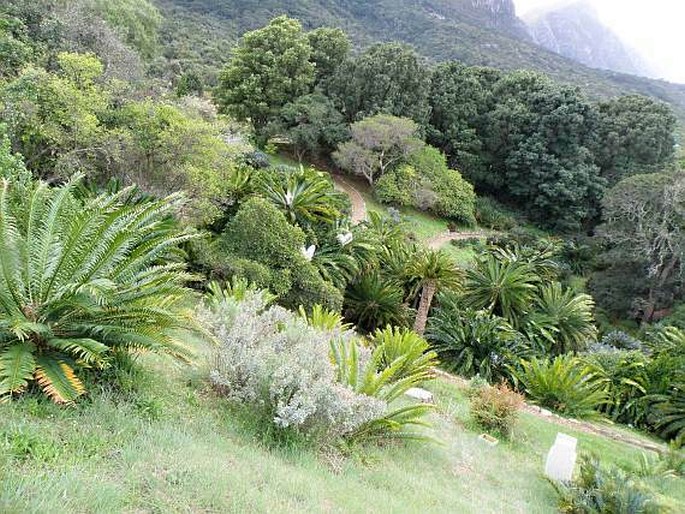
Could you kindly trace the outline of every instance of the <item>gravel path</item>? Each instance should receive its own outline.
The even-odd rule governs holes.
[[[451,232],[445,232],[432,237],[426,241],[426,246],[434,250],[438,250],[451,241],[460,240],[465,240],[475,238],[482,238],[494,234],[491,232],[484,231]]]
[[[361,194],[353,185],[340,175],[335,174],[331,174],[331,177],[334,182],[336,189],[346,194],[351,201],[352,207],[351,219],[354,224],[358,224],[367,219],[367,211],[366,204]]]

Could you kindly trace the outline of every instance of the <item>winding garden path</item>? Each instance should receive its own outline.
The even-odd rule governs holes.
[[[435,235],[426,241],[426,246],[434,250],[437,250],[441,248],[446,244],[452,241],[461,240],[466,240],[474,238],[482,238],[493,234],[493,232],[479,230],[477,231],[453,232],[446,232]]]
[[[353,224],[357,224],[367,219],[367,212],[366,203],[360,192],[346,179],[342,176],[337,174],[331,174],[331,177],[334,182],[336,189],[346,194],[350,199],[352,206],[352,211],[351,216]]]

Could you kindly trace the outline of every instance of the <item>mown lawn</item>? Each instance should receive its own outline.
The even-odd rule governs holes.
[[[132,379],[130,392],[100,390],[74,408],[61,408],[31,397],[0,406],[0,513],[109,512],[515,512],[525,513],[554,512],[554,491],[541,475],[543,457],[556,436],[557,427],[549,422],[525,415],[514,441],[491,448],[480,442],[469,421],[467,402],[462,392],[451,383],[437,382],[430,386],[438,400],[433,443],[413,443],[318,450],[298,443],[281,448],[266,444],[244,412],[231,407],[206,387],[204,366],[181,367],[164,358],[148,357],[143,361],[144,373]],[[576,434],[580,439],[580,449],[598,451],[604,460],[632,464],[641,452],[615,442],[584,434]],[[660,481],[654,485],[672,496],[674,510],[685,509],[685,481]]]

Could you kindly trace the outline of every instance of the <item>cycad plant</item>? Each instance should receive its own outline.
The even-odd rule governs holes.
[[[506,319],[517,329],[520,322],[532,309],[540,277],[535,272],[534,268],[526,262],[502,258],[493,253],[489,253],[477,260],[475,267],[466,271],[464,303],[473,310],[484,310]]]
[[[396,377],[415,376],[421,374],[431,376],[433,369],[437,364],[437,354],[429,348],[428,342],[422,337],[411,330],[388,326],[384,329],[379,329],[368,337],[371,347],[378,352],[377,358],[382,365],[388,367],[398,359],[404,358],[407,366],[397,371]]]
[[[534,304],[534,312],[527,320],[526,332],[533,339],[549,347],[555,355],[582,350],[591,342],[596,340],[597,332],[593,318],[594,302],[592,297],[586,294],[576,294],[572,289],[564,289],[558,281],[541,287]]]
[[[380,327],[384,327],[388,325],[394,325],[405,326],[409,320],[411,311],[404,303],[404,292],[396,282],[382,277],[378,272],[372,272],[362,277],[354,283],[350,285],[346,293],[344,306],[346,319],[356,324],[361,331],[371,332]]]
[[[582,418],[595,417],[600,406],[607,402],[607,395],[602,382],[577,358],[572,355],[568,354],[549,360],[536,358],[529,361],[521,361],[520,370],[514,370],[517,381],[521,383],[526,394],[534,403],[567,415]]]
[[[130,202],[130,190],[84,199],[75,193],[77,181],[54,189],[43,183],[35,185],[20,208],[11,209],[9,200],[13,182],[4,179],[0,192],[0,396],[6,399],[35,382],[56,403],[69,403],[83,393],[85,388],[78,375],[83,368],[103,368],[119,353],[147,350],[167,353],[187,359],[191,352],[179,339],[179,333],[195,326],[186,305],[188,292],[183,283],[189,279],[179,255],[179,245],[194,236],[177,230],[171,216],[182,200],[178,195],[157,201]]]
[[[412,297],[421,294],[414,325],[414,331],[420,334],[424,333],[435,294],[442,290],[450,289],[455,290],[460,287],[462,280],[462,275],[461,271],[447,254],[441,251],[428,251],[420,252],[406,269],[409,277],[415,284],[412,291]]]
[[[356,339],[346,341],[341,339],[331,341],[330,358],[336,370],[336,380],[357,393],[382,400],[389,405],[385,414],[364,424],[351,434],[351,438],[377,438],[390,437],[406,439],[425,439],[425,435],[412,431],[413,427],[430,426],[424,417],[433,409],[432,405],[411,403],[407,405],[397,402],[408,390],[434,378],[433,369],[437,362],[435,353],[431,351],[419,351],[421,338],[408,336],[406,332],[388,329],[374,335],[375,346],[369,360],[363,360]]]
[[[272,173],[265,175],[258,187],[259,193],[272,203],[283,212],[291,223],[303,226],[315,223],[332,223],[341,216],[341,213],[345,206],[343,198],[334,188],[330,180],[322,174],[312,170],[305,170],[302,166],[299,170],[282,173]]]
[[[439,354],[444,366],[451,371],[468,378],[478,375],[491,383],[509,376],[507,365],[517,363],[519,358],[530,355],[531,350],[524,337],[514,329],[505,319],[491,314],[487,311],[472,311],[461,307],[454,296],[442,294],[440,298],[440,306],[430,320],[427,335],[428,339]]]

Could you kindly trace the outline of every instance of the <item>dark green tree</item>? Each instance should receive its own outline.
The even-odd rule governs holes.
[[[268,133],[285,137],[288,141],[296,158],[301,161],[308,155],[314,157],[324,154],[329,154],[343,141],[349,138],[349,130],[342,116],[331,100],[319,92],[303,96],[284,106],[277,120],[269,126]]]
[[[612,99],[599,104],[600,121],[599,126],[599,135],[595,149],[596,161],[604,177],[614,184],[629,175],[659,171],[673,158],[675,151],[675,141],[674,137],[677,121],[673,111],[666,103],[640,95],[629,95]]]
[[[315,80],[316,84],[325,82],[334,76],[340,66],[345,62],[349,55],[351,48],[351,43],[346,33],[338,28],[321,27],[306,33],[311,47],[311,55],[310,60],[313,64],[315,68],[316,79]]]
[[[373,45],[359,56],[349,60],[339,69],[329,88],[329,93],[350,123],[380,113],[410,118],[420,124],[425,124],[429,114],[428,96],[429,86],[429,72],[416,52],[408,46],[396,43]]]
[[[457,62],[450,62],[438,66],[432,73],[429,98],[431,114],[427,131],[428,141],[439,148],[447,154],[451,165],[465,172],[468,176],[482,174],[484,164],[481,154],[483,150],[481,127],[483,115],[488,112],[494,101],[492,94],[493,85],[501,76],[501,72],[488,68],[469,67]]]
[[[595,214],[595,207],[605,186],[590,150],[597,137],[597,110],[577,89],[557,85],[542,75],[530,72],[515,72],[505,76],[495,84],[493,92],[496,103],[486,116],[482,135],[488,172],[480,177],[474,177],[476,184],[483,188],[508,197],[526,210],[536,221],[559,229],[576,229]]]
[[[271,21],[268,26],[245,34],[240,41],[229,64],[220,76],[220,81],[215,93],[217,102],[221,111],[234,116],[239,120],[249,120],[253,125],[260,143],[265,143],[267,124],[278,117],[283,106],[309,91],[315,77],[315,68],[311,61],[311,47],[307,36],[299,22],[284,15]]]

